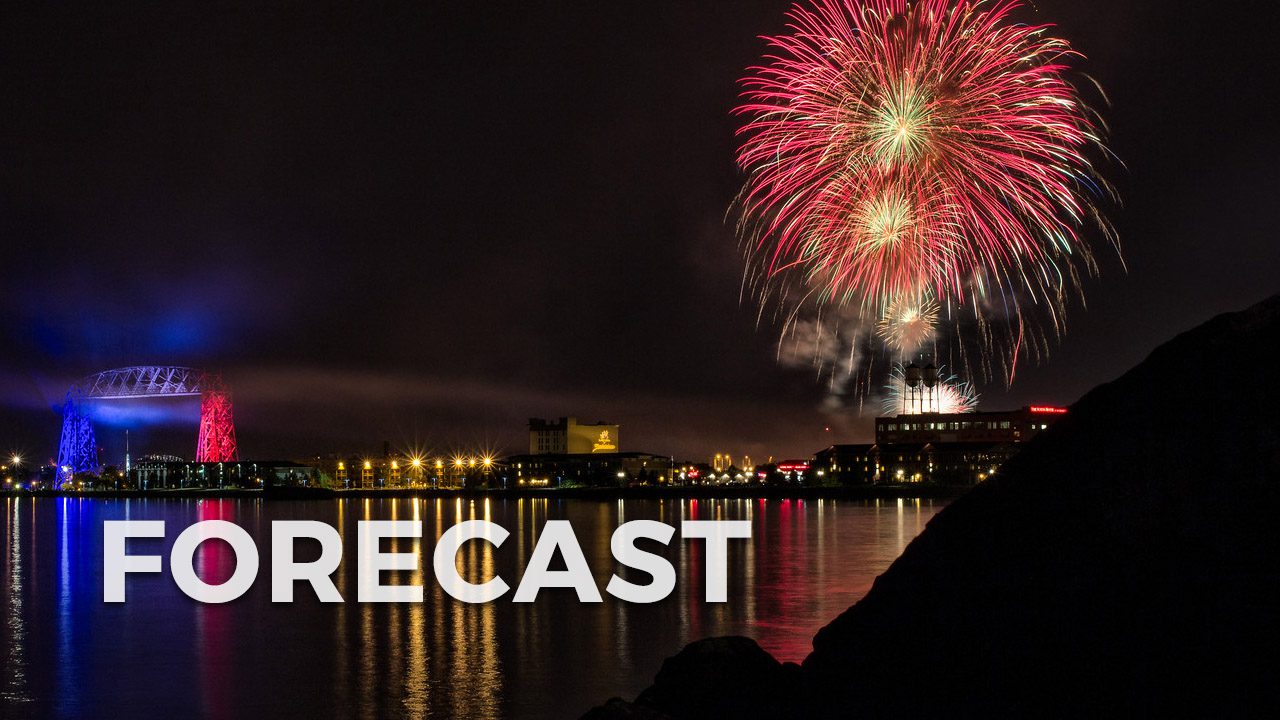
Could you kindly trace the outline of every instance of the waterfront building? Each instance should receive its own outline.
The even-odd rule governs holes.
[[[875,436],[877,444],[914,443],[1017,443],[1027,441],[1065,415],[1066,408],[1034,405],[1011,411],[956,413],[921,413],[875,418]]]
[[[579,424],[575,417],[562,417],[556,422],[535,418],[529,419],[529,436],[530,442],[529,455],[565,455],[607,454],[620,452],[619,425],[600,421],[593,424]]]
[[[876,442],[867,444],[837,444],[815,454],[813,464],[828,480],[848,485],[885,483],[890,484],[925,482],[952,485],[972,485],[988,479],[1027,442],[1066,414],[1066,409],[1047,406],[1031,406],[1011,411],[946,414],[934,413],[907,414],[876,419]]]
[[[804,483],[806,479],[806,475],[810,473],[812,465],[811,461],[801,460],[785,460],[776,464],[776,471],[786,482]]]
[[[623,487],[633,484],[665,484],[671,482],[673,462],[668,456],[639,452],[621,453],[567,454],[534,453],[509,457],[504,460],[507,477],[514,481],[516,487],[551,487],[574,486],[601,487]]]
[[[221,462],[196,462],[165,455],[149,455],[140,458],[133,464],[126,481],[133,487],[145,490],[176,489],[244,488],[260,488],[266,485],[306,486],[316,483],[316,470],[312,466],[292,461],[262,460],[248,460]]]
[[[925,482],[949,485],[971,485],[984,481],[997,472],[1000,465],[1016,453],[1020,446],[1013,443],[964,442],[949,443],[842,444],[830,446],[816,454],[813,463],[828,481],[846,485],[883,484],[899,484]]]

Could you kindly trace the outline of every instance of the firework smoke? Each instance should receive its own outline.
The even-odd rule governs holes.
[[[863,360],[866,334],[859,319],[846,312],[808,318],[793,318],[778,342],[778,360],[783,366],[808,369],[815,373],[815,378],[827,386],[827,395],[823,405],[825,410],[838,410],[844,408],[849,399],[857,394],[857,372]]]

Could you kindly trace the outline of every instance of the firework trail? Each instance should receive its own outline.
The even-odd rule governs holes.
[[[1080,271],[1097,272],[1093,254],[1082,233],[1090,225],[1114,243],[1115,236],[1096,203],[1114,196],[1088,157],[1102,152],[1102,124],[1064,76],[1077,53],[1042,26],[1014,23],[1015,0],[815,0],[790,10],[790,33],[770,38],[766,64],[750,69],[737,113],[745,117],[737,160],[749,176],[739,198],[740,230],[751,255],[746,281],[762,302],[784,299],[793,315],[805,307],[851,307],[869,323],[879,325],[884,342],[897,351],[922,342],[894,317],[905,306],[927,304],[935,325],[940,315],[958,333],[962,321],[983,354],[982,365],[989,375],[994,354],[1010,382],[1019,355],[1040,355],[1048,345],[1044,326],[1060,334],[1066,295],[1079,287]]]
[[[976,411],[979,396],[971,385],[948,373],[944,366],[937,367],[938,377],[935,386],[931,389],[920,386],[914,389],[908,387],[904,365],[900,363],[894,365],[885,388],[885,394],[882,400],[882,412],[887,415],[910,414],[919,414],[923,412],[952,413],[966,413]]]

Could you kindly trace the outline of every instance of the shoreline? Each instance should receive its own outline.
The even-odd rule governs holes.
[[[420,488],[407,489],[357,489],[337,490],[321,488],[276,488],[265,492],[257,489],[197,489],[85,491],[0,491],[4,497],[36,497],[90,499],[219,499],[302,500],[325,501],[341,499],[398,499],[421,498],[439,499],[458,498],[618,500],[633,499],[770,499],[789,500],[828,499],[865,500],[888,499],[955,499],[972,489],[968,487],[915,484],[838,487],[683,486],[679,487],[517,489],[488,489],[466,490]]]

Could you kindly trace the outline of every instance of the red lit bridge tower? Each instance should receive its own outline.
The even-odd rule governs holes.
[[[196,455],[196,462],[224,462],[238,459],[230,393],[218,375],[193,368],[165,366],[137,366],[105,371],[85,378],[68,390],[63,410],[63,424],[58,459],[58,482],[59,486],[79,472],[93,472],[98,468],[93,427],[85,406],[88,401],[105,401],[128,398],[165,396],[178,397],[200,396],[202,400]]]

